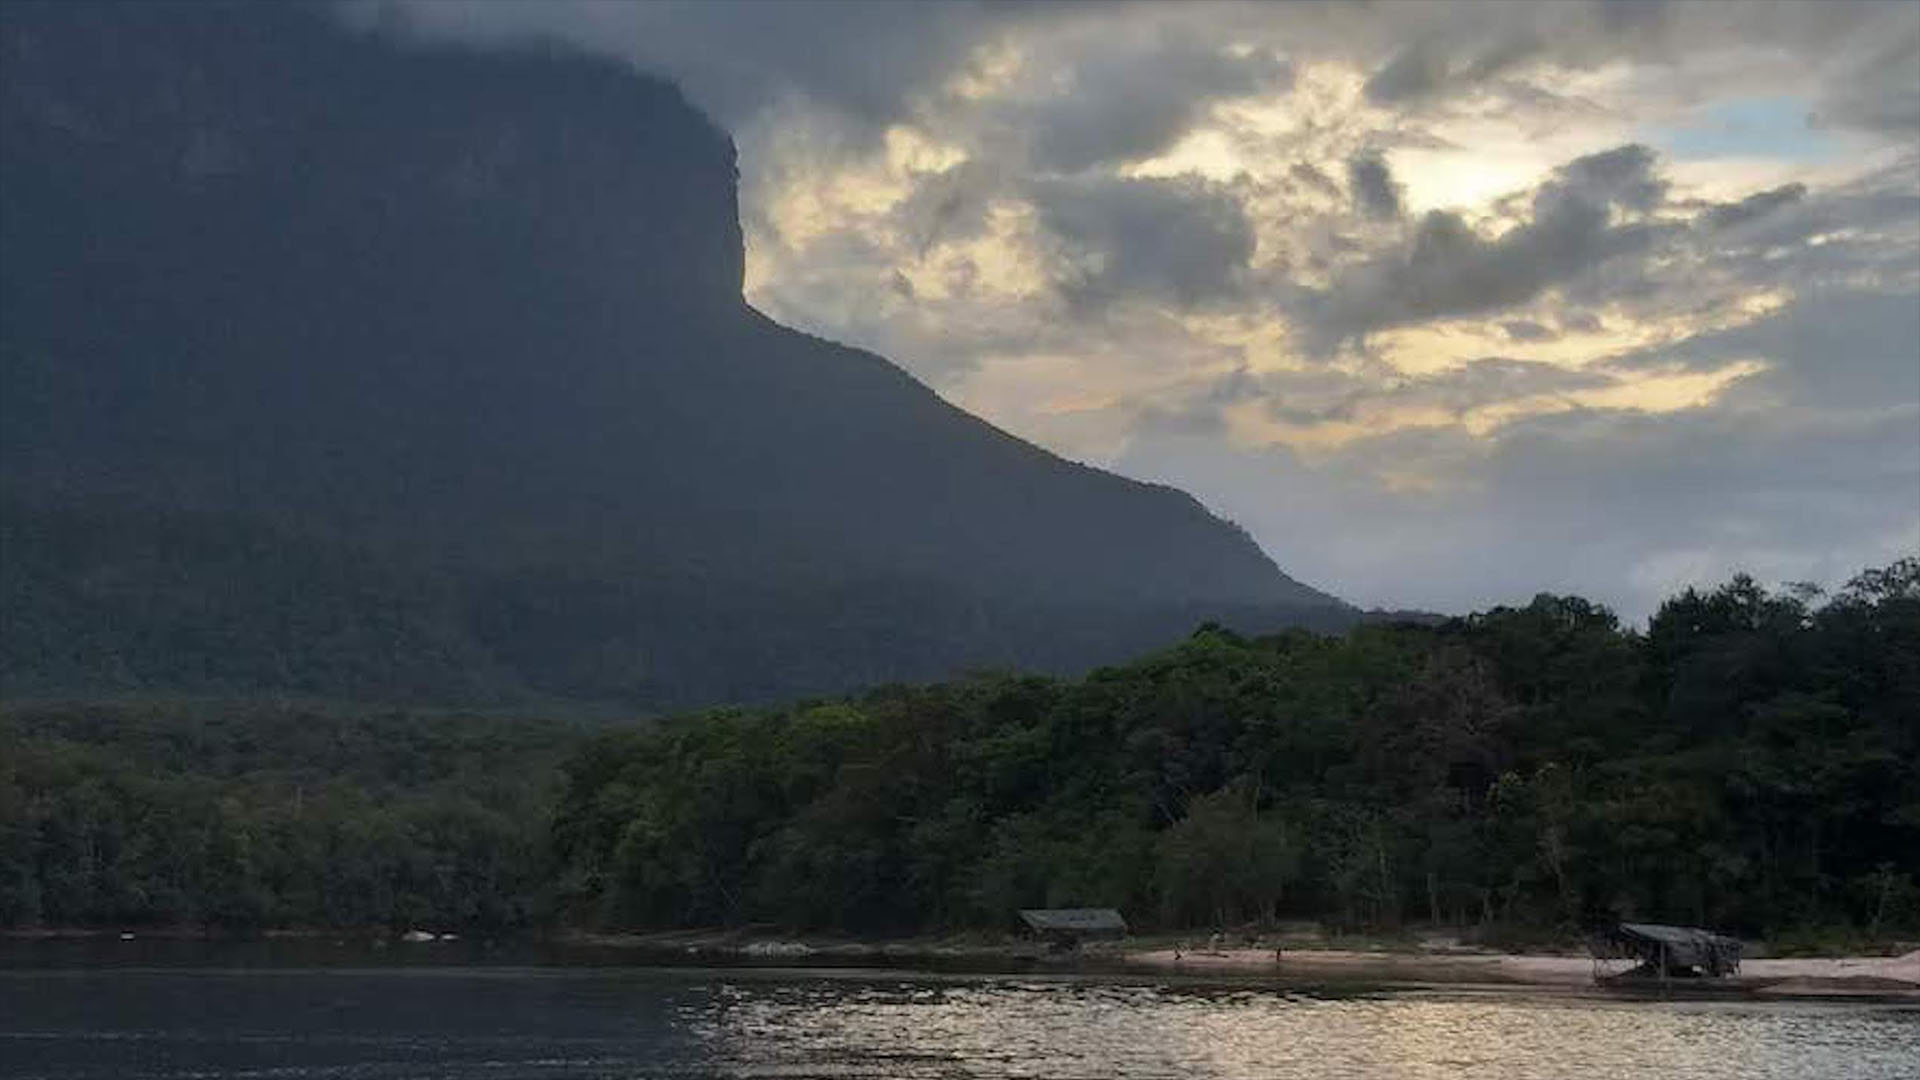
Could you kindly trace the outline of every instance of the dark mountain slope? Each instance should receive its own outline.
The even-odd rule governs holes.
[[[664,703],[796,693],[1005,664],[1067,669],[1124,656],[1212,616],[1258,625],[1348,622],[1351,609],[1284,577],[1247,537],[1179,492],[1068,463],[953,408],[883,359],[780,328],[743,304],[732,145],[671,89],[613,65],[576,56],[405,48],[344,29],[311,10],[278,6],[6,5],[0,44],[0,601],[0,672],[10,693],[103,686],[274,689],[378,697],[609,696]]]

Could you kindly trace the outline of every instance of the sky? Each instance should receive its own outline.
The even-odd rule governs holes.
[[[1920,553],[1920,3],[1582,3],[805,3],[378,0],[385,24],[419,36],[485,45],[541,38],[616,57],[669,79],[734,135],[740,158],[748,301],[785,324],[882,353],[956,404],[1066,457],[1181,488],[1247,529],[1289,575],[1363,606],[1468,612],[1549,592],[1587,596],[1638,622],[1684,585],[1711,586],[1742,570],[1765,582],[1838,586],[1859,570]]]

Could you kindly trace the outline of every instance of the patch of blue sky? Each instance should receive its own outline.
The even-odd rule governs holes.
[[[1834,133],[1814,126],[1808,121],[1813,109],[1806,99],[1794,96],[1735,98],[1706,107],[1684,124],[1647,130],[1641,137],[1677,161],[1734,158],[1753,158],[1810,163],[1831,158],[1843,152],[1843,141]]]

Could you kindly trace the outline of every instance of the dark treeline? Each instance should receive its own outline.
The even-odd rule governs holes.
[[[0,713],[0,926],[209,926],[241,931],[278,927],[362,929],[426,925],[503,931],[537,922],[549,811],[559,760],[576,744],[578,727],[557,722],[258,703],[160,701],[103,705],[14,705]]]
[[[1559,932],[1617,916],[1679,921],[1772,935],[1818,930],[1888,936],[1920,927],[1920,560],[1863,574],[1833,598],[1766,591],[1747,579],[1670,599],[1642,634],[1581,599],[1552,597],[1434,626],[1371,625],[1336,638],[1300,632],[1250,639],[1210,626],[1170,650],[1075,680],[1000,675],[760,710],[711,710],[646,728],[589,735],[580,724],[252,705],[11,706],[0,718],[0,922],[15,925],[215,925],[236,927],[659,928],[754,923],[875,935],[1003,927],[1018,906],[1118,905],[1144,928],[1205,928],[1287,917],[1361,930],[1434,922],[1505,932]]]
[[[1611,614],[1582,600],[1549,596],[1436,627],[1362,627],[1339,639],[1298,632],[1251,640],[1208,627],[1172,650],[1074,682],[1012,677],[879,691],[858,699],[688,717],[649,734],[605,736],[571,761],[553,832],[561,912],[581,924],[650,927],[756,922],[869,933],[1004,926],[1018,906],[1118,906],[1147,927],[1217,926],[1278,917],[1317,918],[1343,928],[1387,928],[1413,921],[1552,930],[1620,917],[1676,920],[1755,933],[1847,925],[1875,935],[1920,920],[1920,559],[1862,575],[1829,603],[1770,593],[1744,577],[1706,595],[1690,591],[1665,603],[1644,635],[1623,631]]]

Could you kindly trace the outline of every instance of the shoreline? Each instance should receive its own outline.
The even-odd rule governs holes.
[[[656,934],[567,934],[563,943],[694,962],[751,963],[777,962],[797,966],[830,966],[864,962],[979,968],[997,963],[1033,971],[1064,970],[1165,975],[1270,978],[1291,982],[1362,982],[1393,986],[1471,986],[1705,993],[1823,997],[1920,998],[1920,948],[1895,956],[1842,956],[1751,959],[1742,964],[1740,975],[1724,978],[1619,978],[1631,965],[1573,954],[1513,953],[1448,946],[1402,950],[1310,946],[1271,948],[1191,949],[1150,939],[1090,944],[1077,951],[1059,954],[1025,941],[982,942],[945,940],[859,941],[769,938],[706,932]]]
[[[1731,991],[1766,995],[1912,997],[1920,1001],[1920,949],[1895,957],[1858,956],[1756,959],[1743,962],[1739,974],[1721,979],[1621,977],[1631,965],[1618,961],[1598,961],[1586,956],[1449,951],[1421,953],[1334,949],[1285,950],[1277,961],[1272,951],[1243,949],[1212,951],[1151,950],[1127,955],[1127,966],[1164,972],[1267,974],[1285,978],[1367,978],[1393,982],[1500,984],[1512,986],[1704,992]]]
[[[284,929],[236,935],[197,926],[124,930],[120,928],[11,928],[0,930],[0,943],[71,943],[92,946],[214,944],[359,945],[395,960],[529,950],[558,963],[613,957],[676,966],[822,968],[873,967],[1011,975],[1072,972],[1379,985],[1385,987],[1469,987],[1574,991],[1668,992],[1715,995],[1867,998],[1920,1001],[1920,948],[1898,955],[1746,959],[1738,975],[1719,979],[1614,978],[1630,965],[1573,954],[1512,953],[1442,944],[1403,949],[1328,947],[1319,942],[1271,948],[1193,948],[1157,937],[1090,943],[1080,950],[1058,953],[1028,940],[974,937],[874,940],[772,936],[761,933],[714,930],[636,934],[571,931],[491,939],[456,935],[411,938],[391,931]]]

